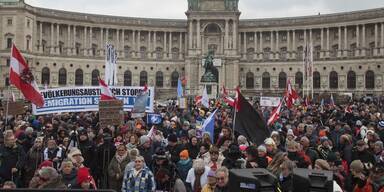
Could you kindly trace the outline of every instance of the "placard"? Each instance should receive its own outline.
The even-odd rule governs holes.
[[[279,105],[280,101],[281,98],[279,97],[260,97],[260,106],[269,107],[277,107]]]
[[[24,102],[8,102],[9,107],[8,108],[8,115],[12,115],[15,116],[15,115],[24,114],[25,112],[25,108],[26,106]],[[6,112],[7,108],[7,102],[3,102],[3,107],[4,113]]]
[[[43,107],[38,107],[33,104],[33,114],[37,115],[55,113],[72,112],[99,111],[99,104],[100,92],[101,92],[99,87],[65,87],[67,88],[46,89],[41,91],[45,101]],[[118,99],[123,101],[123,111],[131,111],[134,105],[137,94],[143,91],[144,87],[110,87],[111,91]],[[148,87],[149,91],[149,95],[146,107],[146,112],[153,112],[154,94],[154,87]]]
[[[99,104],[99,117],[100,127],[106,127],[109,125],[115,125],[117,126],[123,124],[124,118],[123,105],[123,101],[121,100],[109,100],[105,101],[100,101]]]

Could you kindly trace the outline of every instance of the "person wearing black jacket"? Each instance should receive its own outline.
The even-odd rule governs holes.
[[[217,168],[216,173],[217,183],[214,192],[229,192],[228,186],[229,176],[229,171],[226,167],[222,167],[218,169]]]
[[[279,176],[279,180],[278,185],[277,184],[278,190],[276,191],[287,192],[292,192],[293,190],[293,169],[296,168],[296,164],[292,161],[289,160],[285,161],[281,164],[281,168],[282,170]]]
[[[191,159],[196,159],[199,153],[200,147],[199,142],[198,144],[198,140],[196,136],[192,136],[194,137],[191,137],[190,141],[187,145],[187,148]]]
[[[365,170],[368,170],[372,168],[376,163],[374,156],[374,155],[367,150],[367,145],[363,140],[359,140],[358,142],[357,140],[356,147],[353,149],[352,154],[352,161],[355,160],[361,160],[362,164],[363,163]]]
[[[166,150],[170,152],[172,162],[175,163],[177,163],[180,159],[179,155],[181,151],[185,149],[184,145],[176,143],[178,142],[177,136],[174,134],[170,134],[172,135],[168,135],[168,144],[166,148]]]
[[[24,170],[22,170],[25,164],[26,155],[22,147],[21,146],[16,144],[16,140],[12,130],[7,130],[4,134],[4,144],[0,146],[0,184],[4,183],[6,181],[13,180],[19,187],[22,186],[21,181],[21,177],[20,173]]]
[[[88,138],[88,134],[86,130],[84,129],[82,129],[78,131],[79,137],[78,142],[79,140],[79,145],[78,147],[80,150],[84,159],[83,165],[93,170],[96,170],[97,164],[97,157],[96,159],[97,152],[97,148],[95,143]],[[90,173],[93,174],[95,174],[95,172]]]

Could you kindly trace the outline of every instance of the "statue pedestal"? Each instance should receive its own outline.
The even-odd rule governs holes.
[[[214,82],[200,82],[199,91],[199,95],[203,95],[204,87],[206,87],[208,96],[211,99],[216,99],[219,95],[219,87],[218,83]]]

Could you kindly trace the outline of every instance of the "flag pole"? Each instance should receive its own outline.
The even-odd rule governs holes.
[[[232,132],[233,140],[236,141],[235,138],[235,127],[236,119],[237,107],[237,103],[235,100],[234,109],[234,115],[232,128]]]
[[[10,93],[10,84],[8,87],[8,94],[6,106],[5,122],[5,127],[6,127],[8,123],[8,119],[9,107]]]

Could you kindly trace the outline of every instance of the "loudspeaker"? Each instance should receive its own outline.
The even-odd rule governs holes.
[[[275,190],[276,185],[278,181],[276,177],[271,173],[265,169],[260,168],[257,168],[253,169],[234,169],[230,170],[228,187],[229,191],[234,192],[274,192]]]
[[[293,171],[293,191],[298,192],[332,192],[333,190],[333,173],[330,171],[313,170],[309,169],[299,168],[295,168]]]

